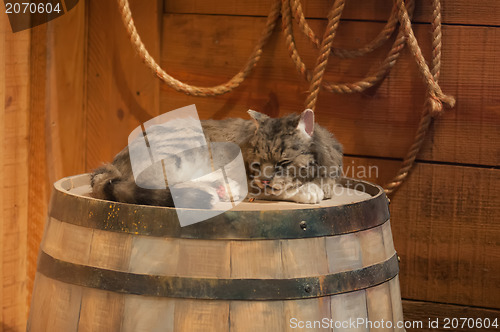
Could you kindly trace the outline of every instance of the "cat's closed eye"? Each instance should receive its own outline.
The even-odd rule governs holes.
[[[284,159],[286,160],[282,160],[280,161],[275,165],[279,168],[284,168],[290,165],[291,165],[292,161],[293,160]]]

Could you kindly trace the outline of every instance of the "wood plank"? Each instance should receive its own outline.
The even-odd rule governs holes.
[[[183,239],[179,244],[179,248],[177,264],[177,269],[173,272],[180,276],[186,277],[205,278],[230,278],[230,241]]]
[[[231,241],[231,264],[230,266],[231,278],[284,278],[283,272],[282,246],[279,240],[261,240],[257,241]],[[229,308],[229,330],[242,332],[249,331],[280,331],[284,330],[284,301],[231,301]]]
[[[430,331],[471,331],[476,329],[467,327],[451,328],[451,323],[449,328],[444,328],[445,318],[453,319],[454,318],[464,318],[481,319],[484,323],[487,319],[492,323],[496,318],[498,323],[500,323],[500,311],[474,307],[453,305],[447,304],[428,302],[424,302],[407,300],[403,300],[404,315],[407,322],[407,324],[412,324],[407,327],[407,331],[421,331],[425,332]],[[433,328],[435,320],[438,319],[438,328]],[[421,327],[418,327],[417,323],[422,323]],[[433,322],[431,326],[429,320]],[[413,325],[413,328],[409,327]]]
[[[100,331],[119,332],[120,330],[124,311],[125,295],[91,288],[84,288],[81,301],[81,309],[78,327],[75,331],[87,332]]]
[[[191,0],[177,1],[164,0],[164,8],[166,13],[186,13],[209,14],[264,16],[268,15],[272,0],[242,1],[237,2],[228,0],[210,1]],[[443,22],[457,24],[499,25],[500,3],[493,1],[445,0],[441,1]],[[346,2],[342,18],[354,20],[387,20],[391,11],[392,1],[364,0],[351,0]],[[305,16],[309,18],[324,18],[333,3],[319,0],[301,0],[302,5]],[[422,22],[431,22],[432,12],[430,2],[422,2],[416,1],[415,21]]]
[[[0,192],[0,286],[0,321],[4,330],[18,331],[25,330],[28,309],[27,300],[26,275],[27,271],[28,185],[29,127],[30,85],[29,81],[30,69],[30,30],[13,33],[11,31],[7,16],[3,10],[0,14],[0,168],[2,186]]]
[[[231,266],[230,241],[205,240],[181,239],[178,245],[178,255],[177,266],[172,274],[184,277],[205,278],[229,278]],[[174,323],[173,330],[182,332],[195,331],[205,331],[213,329],[215,331],[229,331],[229,301],[216,301],[181,299],[175,300],[175,309],[173,315]]]
[[[30,303],[31,293],[33,289],[35,276],[37,265],[37,259],[43,234],[45,221],[47,217],[48,205],[51,189],[48,177],[46,147],[45,118],[46,90],[47,75],[46,71],[47,53],[47,25],[43,24],[31,30],[30,71],[30,76],[31,84],[30,88],[31,94],[29,133],[30,138],[29,143],[29,153],[28,216],[28,253],[27,261],[28,277],[27,283],[28,295],[28,303]]]
[[[173,299],[135,295],[125,295],[125,306],[123,316],[121,331],[126,332],[174,332],[174,312],[175,304],[178,299]]]
[[[335,273],[363,268],[363,263],[362,250],[360,236],[361,232],[357,232],[338,236],[325,237],[325,239],[328,256],[328,265],[330,273]],[[331,316],[334,321],[347,321],[359,318],[364,320],[369,319],[367,307],[367,299],[365,290],[359,290],[354,292],[330,296],[331,308]],[[360,331],[366,331],[366,329],[360,328]]]
[[[282,245],[281,250],[282,254],[283,276],[285,278],[309,277],[328,274],[328,262],[325,242],[325,238],[322,237],[318,238],[313,238],[286,240],[281,241]],[[283,307],[285,319],[285,331],[294,331],[290,326],[293,319],[300,321],[306,321],[311,320],[316,321],[320,321],[325,318],[330,320],[331,316],[331,309],[329,297],[310,299],[283,301]]]
[[[177,269],[178,263],[181,258],[179,256],[179,249],[180,243],[184,240],[169,238],[156,238],[149,236],[133,236],[129,272],[134,273],[179,276]]]
[[[368,315],[368,319],[373,322],[390,321],[395,322],[395,317],[393,315],[393,301],[400,302],[401,298],[394,298],[391,294],[391,289],[389,281],[365,290],[366,298],[366,304]],[[363,231],[358,232],[359,241],[361,248],[361,253],[363,266],[368,266],[382,262],[391,257],[393,252],[386,251],[383,231],[384,227],[383,225]],[[392,328],[382,327],[378,330],[385,331],[393,331]],[[363,300],[357,306],[364,305]],[[349,317],[354,320],[356,316]]]
[[[447,112],[435,122],[420,159],[472,164],[500,165],[500,146],[496,143],[500,138],[500,121],[497,95],[500,85],[496,77],[500,76],[500,60],[495,55],[500,52],[500,29],[481,27],[448,26],[444,28],[441,79],[443,90],[457,98],[457,107]],[[403,158],[413,141],[422,108],[425,90],[414,61],[406,51],[381,86],[360,95],[338,95],[325,92],[320,93],[316,114],[318,122],[334,132],[344,146],[347,154]],[[165,15],[162,45],[162,65],[171,75],[188,83],[209,86],[223,83],[238,72],[253,48],[264,24],[264,17]],[[201,118],[248,117],[246,110],[250,108],[263,111],[274,116],[302,110],[308,86],[297,74],[286,50],[282,36],[275,32],[264,52],[262,60],[243,84],[228,95],[211,98],[195,98],[176,92],[165,85],[161,86],[161,111],[165,112],[195,103]],[[365,58],[350,60],[332,60],[326,72],[326,79],[333,81],[349,81],[358,80],[375,69],[387,51],[386,47]],[[383,24],[372,22],[346,22],[340,25],[335,44],[341,47],[355,47],[375,36]],[[302,36],[297,36],[298,49],[310,68],[315,60],[316,52]],[[429,30],[427,25],[415,25],[415,32],[426,56],[430,50]],[[312,28],[320,32],[324,21],[313,21]],[[126,134],[114,138],[121,141],[120,147],[126,146]]]
[[[72,10],[58,19],[32,29],[31,44],[31,106],[30,113],[29,204],[28,291],[32,290],[39,247],[47,214],[47,209],[53,182],[63,177],[85,172],[85,141],[86,35],[86,25],[85,6],[83,2]]]
[[[418,163],[413,171],[407,184],[403,186],[393,199],[391,204],[392,222],[395,246],[401,258],[401,291],[405,298],[497,308],[500,307],[498,300],[500,293],[500,218],[500,195],[497,189],[500,184],[500,169],[424,164]]]
[[[89,45],[87,90],[88,94],[87,133],[87,143],[86,147],[87,157],[86,168],[90,170],[100,166],[103,162],[111,160],[127,143],[127,138],[131,131],[147,120],[159,114],[159,82],[143,64],[134,51],[128,38],[118,12],[116,3],[107,1],[89,1],[89,24],[88,39]],[[133,18],[144,43],[153,57],[159,60],[160,40],[161,3],[155,0],[145,1],[130,1]]]
[[[382,230],[382,226],[378,226],[368,230],[362,231],[357,233],[359,241],[361,248],[361,253],[363,266],[368,266],[380,263],[390,258],[392,255],[388,256],[385,249]]]
[[[180,299],[175,302],[174,323],[174,331],[183,332],[192,332],[214,331],[229,332],[229,301],[212,301],[185,299]]]
[[[284,331],[288,322],[285,322],[284,315],[284,301],[231,301],[230,306],[229,331],[245,332],[262,331]]]
[[[393,316],[391,300],[390,287],[388,282],[366,289],[366,303],[368,311],[368,320],[376,324],[375,322],[389,321],[393,321]],[[387,331],[385,332],[393,331],[393,329],[386,326],[381,326],[375,330],[380,331]],[[377,327],[376,325],[373,326]]]
[[[178,263],[180,259],[179,254],[179,244],[184,240],[171,238],[157,238],[149,236],[133,236],[129,268],[129,272],[142,274],[161,275],[179,276],[177,269]],[[125,298],[124,315],[122,325],[122,330],[130,332],[141,331],[145,332],[154,331],[161,332],[159,331],[174,332],[174,316],[175,304],[179,299],[157,298],[144,296],[128,295]]]
[[[66,332],[78,331],[78,326],[83,287],[65,283],[49,278],[42,274],[36,274],[36,285],[33,294],[33,301],[29,319],[28,332],[57,331],[68,331]],[[5,329],[5,331],[13,331],[11,330]]]
[[[399,275],[394,278],[388,282],[390,290],[392,313],[393,321],[395,325],[395,331],[403,331],[404,326],[397,326],[398,322],[404,322],[404,315],[401,297],[400,284]]]
[[[43,241],[41,245],[41,250],[53,257],[60,260],[76,264],[87,265],[89,264],[89,258],[94,232],[94,230],[89,228],[74,225],[51,218],[47,222],[46,230]]]
[[[82,295],[80,318],[78,331],[105,331],[116,332],[120,331],[126,302],[123,294],[105,291],[97,289],[85,288]],[[130,262],[132,240],[132,236],[108,231],[93,230],[93,234],[88,263],[91,266],[119,271],[128,271]]]
[[[86,17],[85,6],[83,2],[59,19],[50,22],[47,27],[48,38],[47,55],[48,59],[47,68],[47,96],[45,108],[45,128],[47,148],[47,165],[49,173],[49,183],[52,183],[63,177],[81,173],[85,171],[85,135],[86,122],[85,118],[86,78]]]
[[[281,251],[281,244],[279,240],[259,240],[255,241],[231,241],[231,262],[230,266],[231,278],[283,278],[283,267]]]

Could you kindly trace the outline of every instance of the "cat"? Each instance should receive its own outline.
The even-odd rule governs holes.
[[[221,120],[202,120],[203,134],[182,131],[182,123],[177,123],[173,130],[158,129],[147,134],[148,139],[157,142],[174,140],[178,143],[204,134],[207,142],[231,142],[240,147],[245,165],[249,196],[257,199],[280,200],[314,204],[331,197],[342,167],[342,146],[328,130],[314,123],[314,112],[309,109],[299,114],[292,114],[277,118],[272,118],[264,114],[251,110],[247,111],[252,119],[246,120],[238,118]],[[227,192],[215,189],[202,181],[192,182],[187,186],[180,181],[184,173],[193,173],[198,171],[195,161],[205,156],[200,156],[201,150],[192,149],[181,159],[175,156],[175,149],[171,156],[163,161],[163,165],[170,174],[179,174],[169,178],[165,189],[148,189],[137,185],[133,175],[130,159],[130,144],[114,158],[113,162],[96,169],[91,175],[92,196],[97,198],[137,204],[167,206],[173,207],[175,202],[184,202],[184,206],[174,205],[179,207],[211,208],[217,201],[230,199]],[[153,178],[145,174],[144,179],[151,182]],[[174,199],[173,194],[183,197],[179,200]],[[232,196],[238,196],[238,192],[232,192]]]

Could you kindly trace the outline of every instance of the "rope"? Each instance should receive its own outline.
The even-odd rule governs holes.
[[[328,22],[320,48],[320,53],[316,62],[316,65],[311,79],[310,92],[306,100],[306,109],[313,109],[314,111],[321,84],[328,61],[334,38],[339,24],[340,18],[345,4],[345,0],[335,0],[332,8],[328,14]]]
[[[416,61],[428,90],[429,98],[430,110],[433,116],[439,115],[443,110],[443,103],[450,108],[454,106],[456,100],[451,96],[445,95],[442,91],[436,80],[431,73],[418,45],[418,44],[411,27],[411,22],[404,4],[404,0],[396,0],[399,10],[399,15],[401,27],[407,38],[407,43]],[[441,23],[440,6],[439,1],[437,0],[433,2],[437,4],[433,13],[434,17],[433,22],[433,27],[439,24],[439,35],[441,37],[440,27]],[[438,71],[440,66],[440,55],[438,61],[433,61],[435,67],[439,62]],[[438,44],[441,49],[441,39],[439,36],[439,39],[434,41],[438,43]],[[433,48],[436,49],[437,45]]]
[[[394,31],[398,22],[397,11],[397,7],[395,4],[391,10],[391,14],[389,19],[385,26],[375,38],[364,46],[355,50],[332,48],[332,54],[341,58],[353,58],[362,56],[373,51],[383,45],[390,37]],[[290,0],[294,17],[299,27],[317,49],[319,48],[320,42],[313,31],[308,24],[303,13],[301,4],[299,0]]]
[[[432,32],[433,37],[432,46],[432,57],[431,68],[429,72],[430,76],[431,82],[425,81],[429,78],[426,76],[427,72],[425,68],[420,70],[424,75],[424,82],[428,84],[427,96],[416,135],[414,141],[407,154],[396,176],[389,183],[385,185],[384,189],[387,195],[393,195],[405,180],[413,166],[416,157],[420,151],[433,118],[442,112],[442,104],[443,100],[436,100],[436,95],[430,90],[433,86],[429,83],[434,83],[437,85],[440,73],[441,61],[441,41],[442,37],[441,24],[441,12],[440,0],[432,0],[434,9],[433,11]],[[412,52],[417,51],[422,58],[416,62],[420,67],[423,57],[414,38],[414,44],[412,48]],[[448,96],[444,96],[448,106],[453,107],[455,101],[453,97]],[[404,5],[398,4],[404,13]],[[407,32],[408,36],[412,32],[410,26],[410,31]],[[406,23],[406,29],[408,28]]]
[[[362,92],[380,82],[383,78],[387,76],[390,71],[395,64],[400,55],[401,50],[403,49],[406,42],[406,38],[400,30],[389,52],[377,71],[371,74],[359,81],[350,83],[338,83],[324,82],[323,86],[328,92],[347,93]],[[282,4],[282,13],[283,31],[285,35],[285,40],[289,54],[293,61],[298,72],[309,82],[312,76],[298,53],[294,39],[293,32],[290,4],[288,0],[284,0]],[[366,51],[367,45],[357,50],[337,50],[337,52],[344,54],[348,53],[352,55],[356,54],[360,55]],[[408,0],[409,12],[412,13],[414,8],[414,0]],[[379,34],[379,36],[384,34],[386,27],[392,25],[388,23]],[[372,41],[366,45],[374,44]],[[293,2],[298,0],[290,0]]]
[[[177,91],[196,96],[214,96],[223,94],[231,91],[240,85],[260,59],[262,54],[262,49],[269,39],[276,25],[280,12],[282,16],[282,28],[289,54],[299,73],[310,83],[309,94],[306,100],[306,107],[314,110],[321,87],[330,92],[343,93],[361,92],[381,81],[389,72],[396,62],[403,48],[407,44],[420,72],[427,89],[425,101],[419,125],[413,142],[396,176],[385,187],[386,194],[391,195],[397,190],[407,177],[422,146],[433,118],[443,114],[443,104],[448,107],[453,107],[456,99],[443,93],[438,83],[441,65],[441,9],[440,0],[432,0],[433,9],[432,32],[433,36],[431,68],[427,65],[411,27],[411,18],[414,8],[414,0],[399,0],[395,0],[389,19],[377,36],[359,49],[342,49],[333,47],[333,42],[346,0],[336,0],[328,14],[328,22],[321,43],[308,24],[303,13],[300,0],[274,0],[265,25],[257,44],[242,69],[226,83],[211,87],[202,87],[187,84],[174,78],[165,72],[153,59],[142,42],[134,24],[129,6],[128,0],[117,0],[122,19],[131,42],[142,60],[158,78]],[[400,26],[397,36],[389,52],[377,71],[357,82],[345,83],[334,83],[323,81],[324,75],[330,54],[343,58],[352,58],[362,56],[373,51],[385,43],[393,33],[399,21]],[[297,50],[293,32],[292,17],[294,17],[300,29],[319,51],[313,72],[307,69]]]
[[[138,33],[133,20],[128,0],[117,0],[122,20],[124,24],[130,40],[142,61],[152,70],[154,74],[169,86],[177,91],[185,93],[189,95],[206,97],[207,96],[215,96],[224,94],[233,90],[240,85],[243,81],[250,73],[260,59],[262,54],[262,49],[269,39],[276,25],[280,12],[280,0],[275,0],[272,5],[265,27],[256,46],[242,69],[226,83],[211,87],[202,87],[187,84],[171,76],[163,70],[149,53],[145,47]]]

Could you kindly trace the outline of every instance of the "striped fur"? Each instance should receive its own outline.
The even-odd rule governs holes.
[[[113,162],[96,169],[91,176],[91,184],[94,197],[104,199],[137,204],[172,206],[174,201],[170,188],[176,187],[175,194],[183,196],[182,202],[193,202],[183,207],[210,208],[217,200],[226,198],[202,181],[193,183],[188,187],[183,187],[183,183],[187,180],[210,172],[205,169],[200,169],[198,160],[206,158],[206,149],[198,148],[213,142],[231,142],[240,146],[245,163],[250,194],[260,199],[286,200],[304,203],[316,203],[331,196],[331,188],[334,186],[342,165],[342,147],[330,132],[314,123],[314,115],[309,109],[300,114],[293,114],[280,118],[271,118],[261,113],[249,110],[252,120],[234,119],[201,121],[203,132],[190,125],[189,119],[174,120],[166,127],[152,127],[147,129],[148,146],[157,148],[153,152],[158,160],[163,159],[164,172],[168,174],[168,183],[159,183],[150,169],[162,170],[161,166],[146,168],[151,162],[151,153],[146,149],[141,149],[139,144],[144,144],[142,138],[133,141],[114,158]],[[146,169],[136,181],[132,173],[131,154],[136,159],[142,160],[146,164],[139,166]]]

